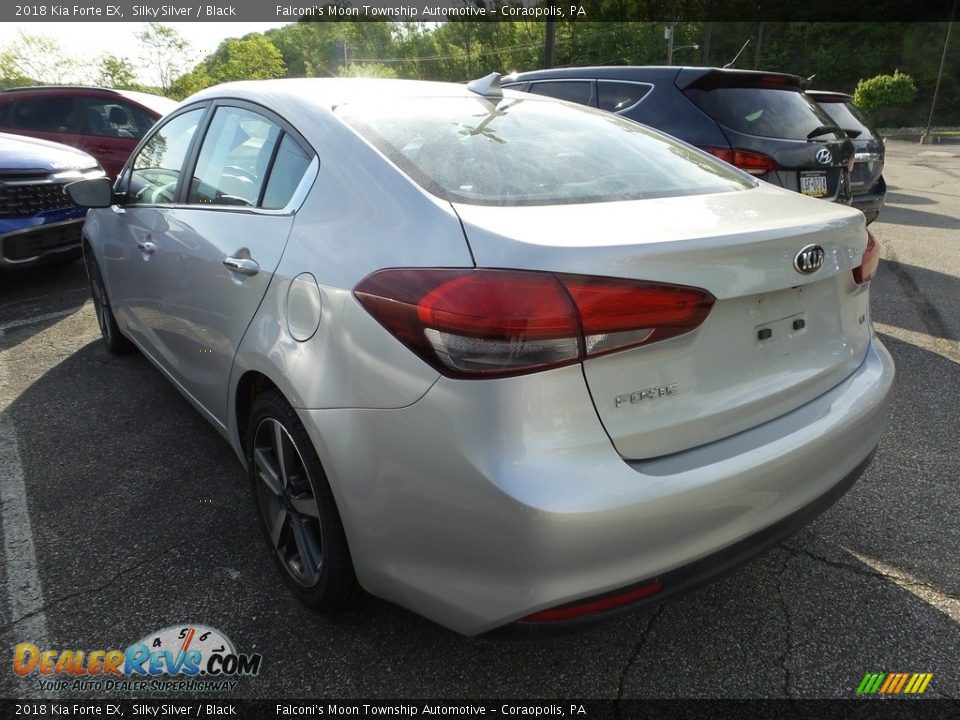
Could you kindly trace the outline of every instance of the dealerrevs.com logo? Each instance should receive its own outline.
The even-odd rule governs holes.
[[[14,650],[13,671],[20,677],[37,676],[40,690],[193,692],[233,691],[240,677],[259,675],[262,663],[262,655],[238,653],[232,642],[223,632],[196,623],[168,627],[144,637],[123,650],[72,650],[42,649],[31,643],[19,643]]]

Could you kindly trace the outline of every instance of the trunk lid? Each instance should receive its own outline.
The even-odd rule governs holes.
[[[654,344],[586,360],[582,368],[601,421],[619,453],[630,460],[657,457],[720,439],[780,416],[826,392],[854,371],[863,359],[870,339],[866,287],[854,284],[851,270],[859,265],[866,243],[862,214],[842,206],[826,204],[763,184],[754,189],[722,194],[604,203],[512,208],[454,204],[479,267],[529,269],[655,281],[700,287],[712,293],[717,302],[701,326],[688,334]],[[822,269],[808,276],[798,272],[792,263],[799,250],[809,244],[821,245],[826,255]],[[770,338],[760,339],[760,330],[770,330]]]

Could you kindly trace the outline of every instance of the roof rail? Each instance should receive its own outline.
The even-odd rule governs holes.
[[[46,90],[54,89],[55,90],[63,89],[68,90],[96,90],[110,92],[120,94],[118,90],[111,88],[107,88],[99,86],[71,85],[37,85],[33,86],[25,86],[3,89],[0,92],[5,93],[13,93],[23,91]]]

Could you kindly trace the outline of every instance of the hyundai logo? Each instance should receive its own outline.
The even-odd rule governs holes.
[[[831,152],[828,148],[822,148],[817,151],[815,156],[818,162],[822,164],[830,164],[833,160],[833,156]]]
[[[820,245],[807,245],[797,252],[793,263],[796,270],[803,274],[812,274],[816,272],[823,266],[825,258],[825,251]]]

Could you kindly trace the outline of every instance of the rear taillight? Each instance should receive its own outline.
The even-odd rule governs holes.
[[[359,302],[383,326],[420,357],[447,376],[470,378],[521,374],[581,361],[586,358],[667,339],[693,330],[703,322],[715,301],[711,294],[702,289],[676,285],[587,276],[511,270],[461,269],[407,269],[382,270],[367,277],[353,291]]]
[[[760,176],[776,169],[776,163],[772,158],[761,153],[737,149],[706,147],[702,147],[701,149],[750,174]]]
[[[861,265],[853,269],[853,275],[855,282],[859,285],[870,281],[877,271],[880,259],[880,246],[872,233],[868,229],[868,240],[867,245],[861,260]]]

